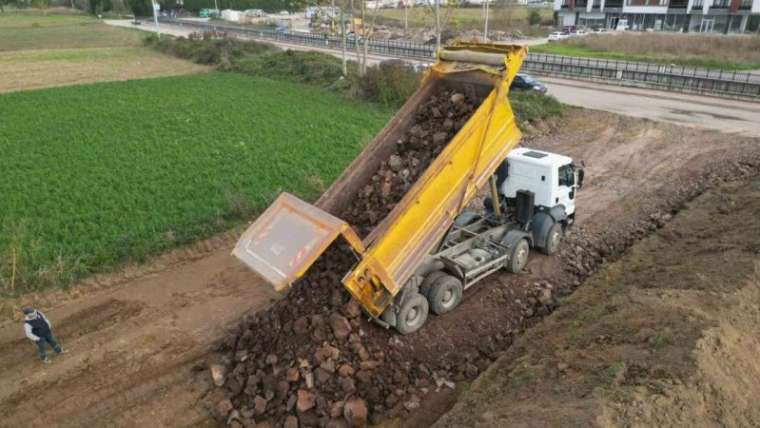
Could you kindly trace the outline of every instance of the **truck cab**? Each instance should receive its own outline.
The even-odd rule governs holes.
[[[572,224],[575,216],[575,199],[581,179],[582,170],[574,165],[571,158],[558,154],[527,148],[516,148],[507,156],[506,165],[500,172],[500,193],[508,201],[514,201],[519,190],[528,191],[534,193],[534,204],[537,211],[550,211],[560,206],[564,212],[563,218],[568,224]]]

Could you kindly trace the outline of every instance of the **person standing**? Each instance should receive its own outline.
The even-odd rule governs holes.
[[[21,309],[25,316],[24,327],[25,333],[27,337],[36,344],[39,357],[43,363],[49,363],[50,361],[47,356],[46,351],[46,343],[50,345],[57,354],[61,354],[65,353],[57,341],[53,334],[51,325],[49,321],[42,312],[30,307],[25,307]]]

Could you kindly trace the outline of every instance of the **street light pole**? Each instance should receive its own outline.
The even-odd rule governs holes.
[[[157,17],[157,6],[158,6],[155,0],[151,0],[152,6],[153,11],[154,23],[156,27],[158,36],[159,38],[161,37],[161,33]]]
[[[484,30],[484,40],[488,42],[488,31],[489,11],[489,0],[484,0],[485,15]]]

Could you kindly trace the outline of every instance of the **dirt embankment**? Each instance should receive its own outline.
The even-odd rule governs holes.
[[[491,368],[480,376],[449,413],[436,423],[436,427],[484,426],[759,426],[760,410],[754,399],[760,392],[760,363],[757,359],[760,344],[760,180],[742,184],[723,185],[706,192],[684,208],[660,230],[633,246],[619,261],[605,266],[563,303],[559,310],[522,336]]]
[[[449,384],[460,388],[483,371],[524,331],[551,311],[555,296],[567,293],[602,262],[664,223],[672,208],[722,177],[741,177],[757,170],[760,147],[757,140],[651,122],[591,111],[573,110],[553,124],[538,125],[542,135],[526,139],[526,145],[570,155],[587,163],[587,184],[578,196],[578,226],[562,257],[533,256],[524,275],[496,275],[466,292],[460,308],[442,317],[431,317],[423,330],[409,336],[400,336],[363,323],[357,328],[347,306],[342,314],[374,360],[381,351],[386,365],[369,369],[373,365],[359,362],[353,376],[354,387],[366,391],[359,370],[377,370],[376,380],[384,385],[406,378],[417,380],[380,398],[390,425],[415,427],[430,425],[448,406],[453,397]],[[223,327],[238,323],[245,313],[249,317],[269,306],[274,293],[229,255],[229,240],[192,253],[183,261],[171,258],[140,277],[118,275],[115,282],[105,277],[96,282],[103,286],[94,291],[81,287],[62,305],[59,293],[35,297],[51,319],[69,353],[41,368],[18,323],[0,323],[0,426],[104,426],[162,426],[211,425],[211,411],[203,407],[204,397],[216,404],[224,397],[216,395],[206,364],[211,346],[223,335]],[[591,246],[601,234],[620,236],[601,247]],[[320,295],[315,301],[330,305],[330,295]],[[301,292],[305,300],[314,298],[307,288]],[[328,319],[323,319],[325,329],[331,329]],[[281,321],[295,323],[295,319],[285,317]]]

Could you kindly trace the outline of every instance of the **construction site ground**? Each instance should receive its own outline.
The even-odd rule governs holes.
[[[0,402],[1,426],[37,426],[53,424],[64,426],[214,426],[206,405],[214,391],[207,367],[213,345],[224,336],[224,329],[246,313],[267,307],[278,296],[228,255],[237,233],[231,233],[160,257],[148,265],[89,280],[67,292],[53,291],[3,303],[7,306],[33,303],[45,311],[67,352],[45,367],[36,360],[34,348],[24,337],[19,319],[5,319],[0,326]],[[653,224],[666,224],[670,214],[709,184],[751,176],[760,156],[760,140],[579,109],[570,109],[563,118],[535,125],[525,144],[561,153],[586,162],[586,183],[578,198],[578,226],[569,238],[571,245],[557,257],[534,256],[523,275],[496,274],[467,293],[461,307],[446,316],[432,318],[421,332],[403,339],[425,358],[438,358],[439,352],[476,352],[483,339],[500,333],[521,343],[526,334],[552,335],[539,316],[526,315],[525,303],[516,298],[539,284],[557,284],[556,294],[567,294],[597,268],[595,264],[576,260],[576,244],[604,242],[608,252],[598,257],[600,265],[651,232]],[[456,393],[446,389],[429,395],[410,416],[385,422],[389,425],[424,426],[432,423],[455,403]],[[720,307],[692,316],[698,321],[682,323],[688,330],[669,333],[690,338],[692,346],[699,334],[694,328],[719,327]],[[647,412],[622,399],[606,406],[605,421],[647,416]],[[670,314],[678,315],[690,301],[703,301],[701,294],[663,288],[650,293],[687,293],[690,300],[671,298],[656,304],[673,305]],[[729,248],[707,241],[700,248],[705,258],[721,261]],[[613,377],[648,376],[645,370],[619,368],[618,360],[611,360]],[[569,300],[558,315],[584,317],[587,308]],[[723,280],[717,299],[733,299],[729,294],[750,292]],[[757,199],[757,190],[738,187],[730,197],[738,207],[746,194]],[[645,276],[670,281],[670,273],[650,267]],[[660,399],[643,388],[638,394],[651,405]],[[699,243],[703,230],[694,225],[693,233],[682,235]],[[568,374],[581,373],[584,368],[566,360]],[[494,325],[495,315],[514,313],[503,324]],[[603,360],[614,353],[602,348],[599,355],[584,357]],[[533,356],[524,363],[541,366],[541,359]],[[727,340],[725,346],[749,346],[735,341]],[[525,347],[511,347],[507,353],[520,352]],[[501,413],[488,420],[497,426]],[[462,391],[467,383],[459,381],[456,391]],[[615,263],[602,271],[615,273]],[[694,222],[706,213],[697,209]],[[547,381],[553,389],[557,375]],[[635,299],[647,300],[647,295],[634,295]],[[567,269],[574,263],[579,266],[574,272]],[[688,375],[686,365],[679,374]]]
[[[590,278],[549,317],[517,340],[508,352],[478,378],[450,412],[437,422],[437,427],[620,426],[759,426],[760,412],[755,399],[760,392],[760,363],[757,358],[760,342],[760,180],[722,186],[710,190],[690,203],[660,230],[633,246],[619,261],[607,265]]]

